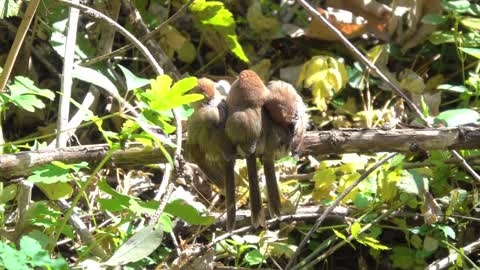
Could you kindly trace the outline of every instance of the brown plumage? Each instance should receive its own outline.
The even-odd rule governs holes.
[[[228,138],[235,147],[235,151],[227,154],[229,161],[234,161],[238,154],[246,158],[248,174],[250,202],[252,223],[254,227],[265,226],[265,215],[262,204],[256,165],[256,154],[258,151],[262,152],[263,144],[262,136],[263,132],[262,117],[262,107],[268,95],[269,91],[255,72],[250,70],[244,70],[239,74],[239,78],[232,85],[226,101],[227,102],[228,114],[225,127],[225,131]],[[235,216],[227,216],[227,229],[232,230],[235,222]]]
[[[185,146],[187,159],[192,161],[199,166],[212,182],[220,188],[224,188],[224,172],[226,164],[224,156],[225,149],[228,149],[229,145],[224,132],[224,128],[227,115],[227,108],[224,95],[223,97],[215,88],[214,82],[206,78],[202,78],[198,80],[198,86],[191,92],[202,94],[205,99],[195,102],[192,106],[195,110],[188,120],[187,125],[188,133],[186,147]]]
[[[268,200],[269,210],[271,216],[280,216],[280,208],[281,210],[280,197],[275,172],[274,162],[276,158],[286,155],[291,151],[298,153],[301,149],[305,130],[307,126],[308,118],[305,105],[295,89],[291,84],[281,81],[270,81],[267,86],[270,92],[264,104],[264,117],[263,121],[264,131],[264,139],[263,160]]]

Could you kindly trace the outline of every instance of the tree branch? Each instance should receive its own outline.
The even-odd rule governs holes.
[[[304,142],[305,152],[311,154],[371,153],[380,152],[412,152],[422,150],[469,149],[480,149],[480,127],[465,126],[467,127],[428,129],[396,129],[388,130],[366,129],[348,129],[325,131],[315,131],[307,132]],[[0,181],[30,175],[34,167],[44,165],[54,161],[59,161],[67,163],[74,163],[82,161],[88,161],[92,167],[99,162],[108,152],[108,146],[104,144],[54,149],[22,152],[15,154],[5,154],[0,156]],[[107,164],[108,166],[127,167],[134,167],[152,163],[152,161],[167,162],[159,148],[144,148],[140,143],[131,143],[123,150],[115,151],[112,156],[112,161]],[[168,152],[173,153],[173,149],[166,148]]]

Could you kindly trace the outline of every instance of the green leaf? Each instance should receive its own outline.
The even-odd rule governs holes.
[[[248,264],[252,266],[254,265],[258,265],[264,262],[265,261],[264,258],[258,249],[254,249],[245,254],[245,260]]]
[[[206,226],[215,223],[215,218],[212,216],[206,216],[202,213],[201,213],[199,209],[195,208],[193,205],[182,199],[175,199],[167,204],[165,211],[168,213],[178,217],[192,225],[204,225]]]
[[[112,197],[109,199],[103,198],[99,198],[98,201],[102,209],[114,212],[119,212],[127,209],[132,212],[138,214],[153,214],[158,206],[158,201],[143,202],[136,198],[125,195],[118,192],[108,185],[107,180],[103,180],[98,183],[99,189],[104,192],[110,195]]]
[[[468,54],[478,59],[480,59],[480,49],[478,48],[471,48],[459,47],[459,49]]]
[[[30,78],[21,76],[16,76],[12,85],[8,86],[10,90],[14,89],[16,93],[21,94],[30,94],[39,96],[47,98],[50,100],[54,100],[55,96],[55,95],[51,90],[38,88]],[[14,96],[13,93],[12,96]]]
[[[295,252],[297,247],[297,246],[289,244],[278,242],[271,242],[273,243],[269,243],[270,247],[272,248],[270,252],[273,256],[279,257],[284,256],[287,258],[291,258]]]
[[[451,31],[435,31],[437,32],[433,32],[429,37],[429,40],[432,44],[437,45],[443,44],[446,43],[455,43],[455,33]]]
[[[0,194],[0,204],[5,204],[5,203],[14,199],[15,199],[17,192],[17,184],[11,184],[1,189]]]
[[[71,170],[78,173],[81,169],[88,169],[88,162],[84,161],[83,161],[79,163],[72,164],[68,164],[58,161],[52,161],[51,164],[67,170]]]
[[[42,248],[41,244],[35,239],[25,234],[20,240],[20,249],[17,253],[15,257],[24,259],[23,260],[16,262],[20,264],[23,263],[27,263],[34,267],[39,267],[58,270],[68,269],[68,266],[66,262],[63,258],[51,259],[50,256],[46,250]],[[10,268],[6,267],[9,269],[31,269],[29,268]],[[19,253],[23,254],[22,255],[18,254]]]
[[[37,97],[44,97],[53,100],[55,96],[53,92],[47,89],[40,89],[34,85],[33,81],[28,78],[20,76],[16,76],[13,83],[8,86],[10,91],[10,95],[4,95],[5,102],[10,102],[14,104],[18,107],[31,112],[35,112],[35,108],[43,109],[45,105],[42,100]]]
[[[19,3],[21,2],[16,3],[18,2],[14,0],[0,0],[0,19],[2,19],[15,16],[19,16],[20,14],[20,7]]]
[[[144,78],[138,77],[131,72],[131,71],[119,64],[117,66],[120,68],[125,78],[127,87],[127,90],[131,90],[133,89],[140,88],[150,83],[150,80]]]
[[[172,232],[173,228],[173,223],[171,219],[166,213],[162,213],[162,214],[159,220],[159,223],[161,223],[163,227],[164,232],[168,233]]]
[[[421,197],[423,196],[424,192],[428,190],[428,179],[427,179],[418,173],[412,170],[407,170],[409,171],[402,171],[401,174],[401,178],[399,182],[397,184],[398,189],[402,192],[407,194],[420,196]]]
[[[26,179],[33,183],[41,183],[50,184],[60,182],[67,182],[71,180],[71,178],[69,175],[69,170],[57,166],[53,164],[48,164],[32,169],[32,174]]]
[[[179,95],[183,94],[194,88],[194,87],[198,85],[197,78],[195,77],[188,77],[183,79],[182,79],[177,82],[172,86],[171,91],[176,94]]]
[[[218,34],[222,37],[227,46],[233,54],[244,62],[249,63],[249,60],[238,41],[235,31],[236,25],[232,14],[229,10],[225,8],[224,3],[217,1],[195,0],[190,6],[189,8],[195,19],[195,26],[201,30],[206,34],[210,31],[216,32]]]
[[[368,237],[363,237],[363,238],[359,240],[357,239],[358,242],[362,244],[370,247],[376,250],[387,250],[391,249],[389,247],[382,244],[376,239],[366,236]]]
[[[51,183],[49,184],[43,183],[36,183],[36,186],[47,196],[49,200],[54,200],[65,199],[70,198],[73,193],[73,189],[69,183],[59,182],[55,183]]]
[[[120,96],[117,89],[110,79],[100,72],[92,68],[85,67],[77,65],[74,68],[72,76],[77,79],[93,84],[102,88],[106,90],[115,97]]]
[[[177,51],[178,55],[178,59],[183,62],[187,63],[191,63],[196,59],[197,53],[196,49],[192,42],[188,41],[183,44],[183,46],[178,50]]]
[[[439,245],[439,241],[436,239],[432,237],[428,236],[426,236],[423,243],[423,249],[426,251],[430,252],[434,252],[438,249]]]
[[[429,14],[422,17],[422,23],[434,25],[438,25],[446,23],[448,21],[448,17],[437,14]]]
[[[112,257],[102,264],[109,266],[117,266],[124,265],[131,262],[135,262],[140,260],[148,256],[159,247],[162,242],[163,234],[163,230],[162,226],[155,226],[151,225],[141,229],[136,233],[121,246],[112,256]]]
[[[463,85],[456,85],[446,84],[442,84],[438,86],[437,85],[437,89],[445,91],[447,91],[459,93],[463,93],[468,91],[468,88]]]
[[[66,28],[68,20],[68,10],[64,8],[59,8],[57,2],[50,1],[50,3],[45,3],[39,6],[41,7],[45,5],[48,6],[46,13],[49,15],[42,16],[42,20],[48,20],[53,27],[47,30],[53,30],[50,36],[50,40],[49,41],[54,50],[63,58],[65,51],[66,35],[65,37]],[[77,35],[75,47],[75,59],[87,59],[95,55],[97,50],[92,44],[86,35]],[[51,15],[52,19],[49,19]],[[45,2],[46,0],[41,1]]]
[[[350,227],[350,231],[352,235],[355,239],[358,239],[360,235],[361,227],[360,223],[356,222]]]
[[[467,12],[470,7],[470,5],[469,1],[465,0],[451,1],[443,0],[442,3],[443,6],[446,10],[460,13]]]
[[[438,225],[437,227],[443,232],[446,237],[449,237],[454,240],[456,239],[456,234],[454,230],[449,226],[443,225]]]
[[[476,31],[480,30],[480,18],[468,17],[463,17],[460,22],[463,25],[471,30]]]
[[[354,204],[356,207],[361,209],[366,208],[369,206],[373,199],[371,195],[360,192],[358,193],[357,193],[354,200]]]
[[[480,118],[480,114],[476,111],[471,109],[452,109],[454,110],[449,110],[442,112],[434,119],[434,123],[438,124],[443,123],[447,127],[452,127],[470,124],[474,124],[478,122]]]

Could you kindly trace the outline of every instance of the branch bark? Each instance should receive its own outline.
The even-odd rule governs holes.
[[[378,152],[413,152],[423,150],[470,149],[480,149],[480,127],[466,126],[465,127],[430,129],[396,129],[388,130],[366,129],[348,129],[325,131],[312,131],[307,133],[304,140],[305,152],[311,154],[371,153]],[[0,181],[31,175],[32,168],[56,161],[68,163],[74,163],[82,161],[88,161],[92,168],[108,153],[108,146],[104,144],[90,145],[65,148],[23,152],[12,154],[0,155]],[[114,152],[108,166],[125,167],[132,167],[159,162],[167,162],[158,148],[146,148],[138,143],[127,144],[125,150],[119,150]],[[174,149],[166,149],[172,153]]]

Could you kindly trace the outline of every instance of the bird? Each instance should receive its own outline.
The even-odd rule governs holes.
[[[262,155],[266,185],[269,211],[271,217],[279,217],[281,213],[280,195],[276,178],[274,161],[278,158],[287,155],[291,150],[295,155],[301,151],[304,134],[307,128],[308,122],[308,115],[306,112],[306,107],[301,97],[292,85],[284,81],[276,80],[268,83],[269,94],[263,105],[264,113],[263,115],[264,143],[263,153],[256,153]]]
[[[224,155],[230,144],[226,137],[224,130],[227,114],[226,97],[219,92],[214,82],[207,78],[200,78],[198,81],[198,86],[193,89],[191,93],[197,93],[203,95],[204,99],[197,101],[192,104],[194,111],[187,121],[187,139],[185,149],[187,160],[191,160],[200,167],[200,168],[217,187],[223,189],[225,185],[224,180],[224,173],[226,162]]]
[[[263,146],[263,127],[262,123],[263,113],[263,105],[269,94],[269,91],[256,73],[251,70],[245,70],[239,73],[238,79],[232,84],[226,99],[228,115],[226,120],[225,131],[227,137],[234,146],[233,152],[226,153],[227,160],[226,175],[226,189],[230,188],[229,184],[235,182],[231,179],[236,157],[239,155],[246,158],[248,175],[250,204],[252,224],[257,229],[259,226],[266,227],[265,216],[262,203],[257,171],[256,162],[257,153],[261,153]],[[227,210],[227,230],[233,230],[235,219],[235,215],[229,215]],[[230,192],[226,191],[227,195]]]

